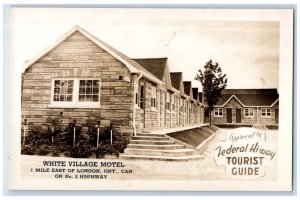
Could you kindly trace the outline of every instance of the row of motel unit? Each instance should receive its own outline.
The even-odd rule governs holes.
[[[97,121],[101,120],[101,125],[105,126],[111,123],[116,127],[122,127],[122,133],[138,133],[166,128],[180,127],[203,124],[207,119],[205,115],[205,107],[202,93],[198,92],[198,88],[192,88],[191,82],[183,81],[181,72],[170,72],[166,58],[138,59],[132,59],[107,44],[79,27],[76,26],[33,59],[25,64],[22,76],[22,124],[25,118],[31,124],[41,127],[42,130],[46,130],[50,121],[62,113],[62,124],[66,125],[75,119],[78,125],[82,126],[82,131],[87,131],[89,125],[96,125]],[[236,97],[230,99],[230,104],[219,106],[212,119],[216,123],[255,123],[257,108],[249,109]],[[231,111],[232,117],[238,115],[238,109],[243,109],[248,113],[253,113],[253,120],[242,117],[240,121],[236,120],[229,122],[224,120],[229,113],[228,106],[233,103],[235,108]],[[266,117],[272,117],[275,106],[278,110],[278,104],[266,106]],[[266,122],[270,123],[276,123],[274,119]],[[264,108],[259,107],[260,111]]]
[[[278,125],[279,119],[279,97],[277,89],[226,89],[222,91],[222,95],[218,102],[215,106],[214,110],[212,114],[212,124],[235,124],[258,125]],[[208,113],[205,113],[205,121],[208,121]]]

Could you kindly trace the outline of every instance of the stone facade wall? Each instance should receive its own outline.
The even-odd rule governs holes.
[[[101,120],[101,126],[108,126],[111,122],[117,130],[121,129],[123,134],[133,134],[133,113],[135,102],[133,76],[124,64],[115,58],[79,32],[75,32],[64,41],[41,58],[26,70],[22,76],[22,124],[26,118],[30,126],[38,127],[42,131],[46,131],[54,119],[61,119],[63,129],[70,123],[76,120],[76,124],[81,127],[85,133],[90,125],[96,125],[98,120]],[[164,128],[178,127],[191,125],[199,121],[193,113],[187,109],[187,100],[184,100],[184,109],[182,113],[180,111],[179,94],[174,94],[175,98],[175,111],[172,111],[172,102],[170,102],[170,111],[166,110],[166,94],[167,90],[164,85],[158,86],[144,78],[139,79],[144,85],[144,109],[136,109],[136,124],[137,132],[151,131]],[[84,79],[100,79],[100,103],[99,107],[74,105],[70,106],[61,106],[53,105],[51,98],[54,88],[54,80],[59,79],[68,79],[75,80]],[[157,87],[156,104],[156,108],[151,108],[151,87]],[[130,81],[123,81],[119,79],[120,75],[128,77]]]
[[[128,82],[120,81],[119,77],[121,73],[125,76],[131,76],[129,70],[119,61],[84,36],[80,32],[76,32],[63,42],[27,69],[22,76],[23,80],[22,91],[22,124],[26,117],[28,123],[46,128],[50,119],[56,118],[63,111],[63,126],[76,119],[78,125],[82,126],[85,131],[89,122],[95,123],[95,121],[101,119],[104,126],[112,123],[116,126],[122,126],[123,133],[133,133],[132,127],[133,93],[133,82]],[[51,91],[53,90],[52,79],[58,78],[97,78],[101,79],[100,90],[100,100],[101,108],[50,108],[51,100]]]

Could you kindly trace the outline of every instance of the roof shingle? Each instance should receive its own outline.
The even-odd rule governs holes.
[[[162,80],[163,80],[164,75],[167,62],[167,58],[143,58],[139,59],[131,59],[133,60],[143,67],[159,79]]]
[[[175,89],[180,90],[180,84],[182,77],[182,72],[172,72],[170,73],[171,81],[172,85]]]
[[[189,96],[191,96],[191,82],[189,81],[185,81],[183,82],[184,86],[184,93]]]
[[[234,95],[240,102],[246,106],[270,106],[278,99],[279,95],[277,91],[277,89],[226,89],[222,91],[222,96],[219,100],[216,106],[222,106]]]

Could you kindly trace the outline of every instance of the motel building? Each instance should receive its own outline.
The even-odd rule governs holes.
[[[202,93],[197,88],[193,88],[190,81],[183,81],[182,72],[170,72],[171,66],[168,66],[168,58],[130,58],[78,26],[75,26],[50,46],[30,61],[26,62],[22,76],[22,99],[21,110],[23,127],[25,118],[30,125],[29,127],[36,127],[41,132],[48,130],[49,120],[55,119],[62,112],[62,126],[66,126],[75,119],[83,134],[87,133],[90,125],[96,125],[100,121],[103,127],[113,124],[114,128],[126,136],[129,144],[121,158],[137,158],[144,157],[152,159],[192,159],[200,157],[194,149],[178,143],[165,135],[158,134],[159,130],[181,130],[189,128],[202,126],[206,120],[205,106]],[[259,123],[266,124],[278,124],[278,95],[276,90],[226,90],[222,98],[216,106],[212,120],[214,124],[232,123],[251,124]]]
[[[222,127],[222,125],[232,125],[261,127],[262,126],[271,127],[278,126],[279,118],[279,95],[276,89],[226,89],[222,91],[222,95],[211,114],[212,124],[219,125]],[[205,113],[205,122],[209,121],[207,110]]]

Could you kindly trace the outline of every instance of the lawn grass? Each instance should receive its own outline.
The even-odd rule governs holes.
[[[181,131],[167,134],[168,136],[185,143],[190,145],[196,148],[198,146],[214,133],[216,132],[216,129],[213,129],[208,126],[204,126],[204,127],[197,128]]]

